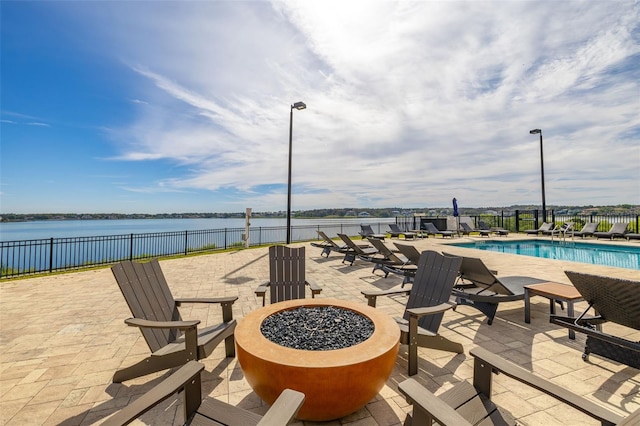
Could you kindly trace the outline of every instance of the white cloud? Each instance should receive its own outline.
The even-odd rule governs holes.
[[[186,173],[157,181],[156,185],[177,190],[201,189],[234,191],[240,202],[275,211],[285,202],[290,104],[302,99],[309,108],[294,112],[294,208],[344,206],[447,206],[454,195],[466,206],[538,203],[540,163],[537,138],[528,133],[531,128],[542,127],[545,143],[545,169],[549,204],[639,202],[637,173],[640,160],[639,7],[637,2],[491,2],[294,1],[290,2],[214,2],[109,4],[115,20],[100,29],[107,32],[114,53],[138,75],[138,84],[129,99],[144,99],[131,126],[113,132],[124,142],[118,158],[135,161],[169,159],[183,166]]]

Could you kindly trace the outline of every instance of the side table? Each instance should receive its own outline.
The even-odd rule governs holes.
[[[582,296],[574,286],[551,282],[533,284],[524,286],[525,316],[525,323],[530,323],[530,297],[535,295],[547,298],[550,302],[550,314],[555,314],[555,305],[556,301],[561,302],[566,302],[567,306],[567,314],[570,318],[574,316],[574,302],[583,300]],[[575,332],[569,329],[569,339],[575,340]]]

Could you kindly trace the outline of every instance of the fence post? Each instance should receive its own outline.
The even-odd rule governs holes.
[[[185,257],[188,253],[188,230],[185,230],[184,251],[184,252]]]
[[[227,248],[227,228],[224,228],[224,247],[226,251]]]
[[[519,223],[520,219],[519,216],[519,210],[515,210],[515,232],[518,233],[519,231]]]
[[[53,254],[54,246],[53,241],[54,243],[54,239],[52,236],[50,239],[50,246],[49,265],[49,272],[51,273],[53,269]]]
[[[133,243],[134,235],[132,232],[130,235],[130,249],[129,260],[132,261],[133,259]]]

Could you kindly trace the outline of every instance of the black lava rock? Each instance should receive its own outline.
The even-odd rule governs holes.
[[[261,332],[269,340],[279,345],[296,349],[311,350],[334,350],[353,346],[366,340],[373,334],[374,324],[370,319],[359,313],[343,308],[331,306],[314,306],[312,307],[301,307],[278,312],[266,318],[261,325]]]

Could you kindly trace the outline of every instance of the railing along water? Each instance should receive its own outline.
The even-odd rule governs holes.
[[[103,236],[56,238],[37,239],[0,242],[0,279],[40,273],[68,270],[110,264],[120,261],[226,250],[234,247],[241,248],[245,246],[244,236],[245,228],[223,228],[219,229],[124,234]],[[522,232],[528,229],[536,229],[543,222],[539,211],[516,211],[504,211],[498,215],[470,215],[476,227],[481,219],[491,226],[502,227],[513,232]],[[560,215],[551,210],[548,218],[556,223],[572,220],[576,224],[574,229],[579,230],[586,222],[600,222],[599,231],[607,231],[612,223],[627,222],[629,232],[639,232],[640,215]],[[291,226],[293,242],[317,240],[317,231],[321,230],[331,236],[341,233],[357,235],[360,230],[360,222]],[[286,236],[286,226],[250,227],[249,238],[250,246],[284,243]],[[403,230],[419,229],[421,220],[437,220],[445,218],[406,216],[394,218]],[[387,232],[387,222],[370,222],[376,233]]]
[[[158,257],[181,255],[187,255],[192,253],[220,251],[235,247],[242,248],[245,244],[243,237],[246,228],[225,228],[219,229],[125,234],[100,236],[38,239],[0,242],[0,278],[7,278],[33,274],[76,269],[109,264],[124,260],[148,259]],[[355,236],[360,230],[359,223],[292,226],[292,241],[307,241],[317,239],[317,230],[322,230],[333,235],[341,231]],[[286,235],[286,226],[256,227],[250,229],[249,240],[250,246],[283,243]],[[384,230],[379,222],[378,231]]]

